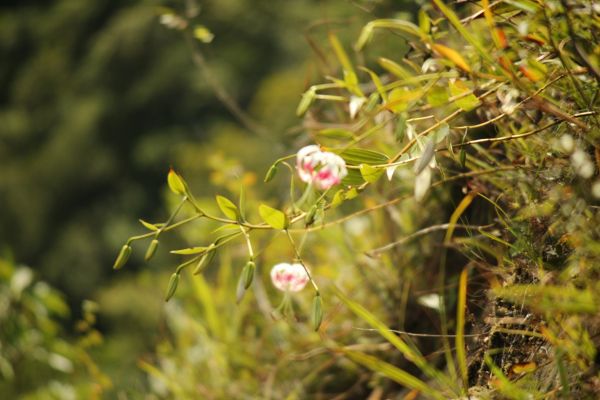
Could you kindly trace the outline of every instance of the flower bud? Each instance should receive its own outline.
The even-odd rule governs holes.
[[[313,300],[312,309],[312,313],[311,320],[312,318],[313,329],[317,332],[322,322],[323,315],[322,306],[322,301],[321,297],[319,293],[317,293]]]
[[[252,261],[248,261],[243,270],[242,271],[241,278],[243,282],[243,285],[244,289],[248,289],[250,286],[253,280],[255,269],[255,263]]]
[[[319,146],[315,145],[309,145],[299,150],[297,154],[297,167],[299,176],[301,180],[307,183],[313,184],[316,189],[321,190],[326,190],[340,183],[343,178],[347,175],[347,170],[345,162],[339,155],[329,152],[321,151]]]
[[[113,266],[113,269],[119,269],[123,267],[125,265],[129,258],[132,251],[131,245],[125,244],[121,249],[119,254]]]
[[[286,292],[297,292],[303,289],[309,281],[309,277],[304,266],[298,263],[291,264],[285,263],[280,263],[273,267],[270,273],[273,285],[279,290]]]
[[[305,218],[305,226],[308,227],[314,223],[317,210],[317,204],[314,204],[309,210],[306,215]]]
[[[179,273],[176,272],[171,275],[168,286],[165,298],[165,302],[168,302],[170,299],[174,294],[177,288],[179,281],[180,277]]]
[[[212,244],[207,251],[201,258],[196,266],[193,271],[193,275],[196,275],[203,271],[203,269],[207,267],[210,263],[214,257],[216,253],[216,250]]]
[[[271,181],[276,174],[278,170],[277,164],[273,164],[269,169],[266,174],[264,180],[265,183]]]
[[[156,251],[158,246],[159,242],[157,239],[153,239],[147,249],[145,256],[145,261],[149,261],[152,258]]]

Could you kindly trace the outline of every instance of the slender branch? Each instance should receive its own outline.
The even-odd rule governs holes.
[[[186,38],[192,54],[192,59],[194,63],[200,70],[204,77],[206,82],[210,85],[216,96],[220,101],[229,111],[244,127],[258,136],[268,136],[268,130],[257,122],[244,111],[241,108],[234,98],[233,98],[215,76],[202,53],[198,48],[190,34],[186,34]]]
[[[310,281],[314,288],[317,295],[319,295],[320,291],[310,272],[306,266],[300,255],[297,247],[292,237],[290,232],[286,229],[285,231],[292,247],[293,247],[296,257],[297,261],[301,264],[305,271]]]
[[[424,228],[415,232],[396,241],[392,242],[380,247],[370,250],[366,251],[365,254],[369,256],[374,256],[379,253],[389,250],[399,245],[401,245],[417,237],[425,235],[432,232],[441,230],[445,230],[452,225],[456,228],[463,229],[481,229],[489,227],[493,225],[486,225],[482,226],[478,225],[466,225],[445,223],[443,224],[435,225]]]

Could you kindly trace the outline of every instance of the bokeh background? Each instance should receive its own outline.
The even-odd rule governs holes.
[[[264,198],[275,198],[286,189],[286,181],[264,186],[261,178],[272,161],[307,142],[301,120],[294,115],[296,106],[305,88],[336,68],[326,35],[333,30],[345,44],[353,40],[365,22],[376,17],[410,13],[412,5],[386,1],[300,0],[277,2],[262,0],[149,1],[68,0],[42,1],[3,1],[0,10],[0,248],[3,285],[0,397],[65,398],[103,392],[110,398],[136,398],[150,391],[147,372],[140,368],[139,359],[153,353],[167,334],[163,291],[176,260],[165,249],[178,248],[185,239],[177,234],[166,236],[154,261],[143,264],[143,249],[137,249],[126,269],[117,273],[110,268],[125,238],[144,231],[137,220],[164,221],[171,202],[165,179],[171,165],[183,174],[199,197],[238,190],[241,181]],[[161,23],[160,15],[169,12],[190,13],[215,35],[211,43],[190,40],[182,32]],[[85,389],[89,377],[60,357],[70,354],[80,362],[82,345],[95,373],[95,387]],[[224,90],[253,122],[245,125],[221,102],[215,89]],[[387,44],[401,52],[403,44],[392,40]],[[194,54],[202,56],[204,64],[194,63]],[[188,241],[199,234],[187,232]]]

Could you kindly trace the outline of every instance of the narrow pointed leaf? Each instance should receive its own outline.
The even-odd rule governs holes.
[[[224,215],[231,219],[236,220],[239,218],[239,213],[238,209],[234,203],[230,200],[222,196],[218,195],[217,194],[216,199],[217,203]]]

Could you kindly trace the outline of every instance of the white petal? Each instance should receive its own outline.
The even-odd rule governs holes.
[[[426,307],[431,308],[436,310],[440,310],[440,307],[441,299],[439,295],[435,293],[431,293],[433,294],[424,295],[418,298],[417,301],[420,304]]]
[[[423,199],[429,188],[431,183],[431,178],[432,172],[431,167],[427,166],[416,176],[415,183],[415,200],[420,201]]]
[[[349,106],[349,110],[350,118],[354,119],[360,109],[367,99],[363,97],[352,96],[350,100]]]
[[[389,181],[391,181],[393,177],[394,173],[398,166],[399,165],[393,165],[389,167],[386,167],[386,174]]]

